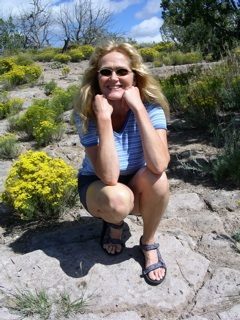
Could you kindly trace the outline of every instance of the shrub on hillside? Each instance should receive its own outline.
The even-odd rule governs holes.
[[[142,57],[145,62],[153,62],[158,56],[159,58],[159,52],[153,48],[143,48],[139,49],[139,51]]]
[[[70,72],[70,68],[68,66],[64,66],[61,70],[62,75],[64,78],[67,77],[67,76]]]
[[[7,118],[5,117],[11,116],[18,113],[22,108],[22,107],[24,100],[19,98],[13,98],[9,99],[6,92],[2,92],[0,95],[0,119]]]
[[[71,58],[71,61],[74,62],[78,62],[84,59],[84,55],[81,49],[79,48],[75,48],[77,49],[71,49],[68,53],[68,54]]]
[[[67,63],[71,60],[71,56],[66,54],[58,53],[60,54],[56,54],[53,59],[55,61],[62,63]]]
[[[221,184],[223,183],[229,183],[233,184],[238,187],[240,187],[240,141],[239,128],[239,124],[237,125],[234,121],[230,121],[228,125],[222,128],[219,125],[218,129],[218,137],[223,145],[222,151],[215,161],[213,163],[212,169],[211,171],[216,182]]]
[[[73,105],[74,98],[78,90],[78,86],[74,85],[73,85],[71,86],[70,86],[65,90],[61,88],[57,87],[53,92],[51,100],[49,100],[49,105],[54,111],[57,115],[59,115],[63,112],[72,109]]]
[[[31,83],[37,80],[40,76],[42,72],[40,66],[34,65],[26,66],[22,66],[14,64],[12,67],[12,69],[8,71],[1,75],[0,79],[6,86],[10,86],[10,87],[27,83]]]
[[[23,220],[46,220],[58,218],[60,214],[64,211],[67,206],[72,206],[74,205],[77,193],[77,182],[75,169],[66,164],[62,159],[52,158],[43,152],[37,152],[29,151],[26,153],[21,155],[18,160],[14,163],[6,180],[5,185],[5,190],[2,195],[2,201],[13,208],[16,214]]]
[[[57,84],[55,80],[52,80],[50,81],[44,85],[44,92],[47,96],[51,95],[56,88],[57,86]]]
[[[174,50],[175,48],[175,44],[172,42],[161,42],[153,46],[153,50],[154,49],[159,52],[170,52]]]
[[[11,71],[14,65],[15,65],[14,60],[13,58],[0,58],[0,75],[4,75],[3,74],[10,71],[10,69]]]
[[[48,105],[48,101],[49,100],[45,99],[40,100],[35,100],[34,102],[27,110],[17,121],[16,128],[17,126],[18,130],[26,132],[29,138],[34,138],[34,131],[39,126],[42,121],[52,121],[54,122],[56,118],[56,114]]]
[[[34,61],[31,54],[26,52],[27,53],[22,53],[24,52],[20,53],[15,56],[14,57],[14,62],[18,65],[28,66],[33,64],[34,62]]]
[[[3,159],[12,159],[16,157],[19,153],[19,149],[17,145],[17,139],[15,135],[13,134],[9,134],[9,133],[2,136],[0,136],[0,158]]]
[[[186,111],[186,115],[189,122],[198,127],[207,128],[213,123],[217,120],[217,115],[219,111],[223,108],[223,102],[219,93],[220,93],[223,83],[223,79],[214,75],[205,74],[195,81],[190,83],[188,89],[186,103],[185,107]]]
[[[56,49],[52,48],[46,48],[48,49],[44,49],[36,54],[35,56],[34,54],[34,60],[42,62],[49,62],[53,60],[55,55],[56,55],[57,51]]]
[[[94,50],[94,47],[90,45],[84,45],[80,46],[80,49],[83,54],[83,59],[88,60],[92,54]]]
[[[48,144],[52,142],[61,140],[65,130],[65,125],[62,123],[57,123],[52,120],[45,120],[40,122],[39,122],[38,126],[34,127],[33,130],[33,135],[39,147],[43,146],[47,146]]]

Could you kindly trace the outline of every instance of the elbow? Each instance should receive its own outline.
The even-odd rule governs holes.
[[[118,182],[119,175],[117,175],[111,176],[107,175],[105,176],[101,176],[100,178],[102,182],[106,185],[111,186],[115,186]]]
[[[168,155],[165,159],[154,166],[151,171],[155,174],[157,175],[161,175],[163,172],[167,170],[169,162],[170,162],[170,158],[169,153]]]
[[[101,180],[105,185],[110,186],[115,186],[118,182],[118,180],[116,179],[106,179],[102,180],[104,179]]]

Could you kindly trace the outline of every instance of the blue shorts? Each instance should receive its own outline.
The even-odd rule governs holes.
[[[86,196],[87,190],[90,184],[96,181],[101,180],[95,175],[85,175],[79,174],[78,177],[78,189],[80,200],[85,209],[88,210],[86,202]],[[119,182],[123,184],[127,185],[136,173],[135,171],[133,174],[125,175],[120,175],[118,181]]]

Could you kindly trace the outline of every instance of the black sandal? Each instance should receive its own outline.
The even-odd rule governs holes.
[[[166,265],[161,256],[159,249],[159,245],[158,243],[150,244],[142,244],[142,236],[140,239],[140,248],[143,254],[144,255],[143,251],[157,250],[158,260],[158,262],[149,266],[145,268],[143,268],[142,275],[145,279],[146,282],[151,285],[157,285],[161,284],[164,280],[166,276],[167,269]],[[163,278],[159,280],[154,280],[150,278],[148,274],[152,271],[157,270],[155,269],[161,268],[165,269],[165,273]]]
[[[113,239],[110,235],[110,228],[117,229],[123,229],[124,224],[124,220],[120,225],[109,223],[103,220],[102,232],[101,233],[100,243],[102,248],[107,254],[112,255],[117,255],[121,253],[122,253],[123,249],[125,246],[125,244],[122,239]],[[122,246],[122,248],[119,252],[117,251],[114,253],[109,253],[103,246],[106,244],[118,244]]]

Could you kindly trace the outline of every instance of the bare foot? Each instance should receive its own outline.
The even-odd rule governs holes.
[[[145,267],[147,268],[149,266],[154,264],[158,262],[158,260],[157,249],[148,251],[142,250],[144,254],[145,258]],[[153,280],[160,280],[164,278],[165,274],[165,268],[158,268],[148,273],[149,278]]]
[[[120,244],[112,244],[111,242],[103,244],[103,248],[110,254],[114,254],[113,255],[120,252],[122,249],[122,245]],[[115,229],[110,227],[110,231],[109,234],[112,239],[117,239],[121,240],[122,233],[122,229]]]

